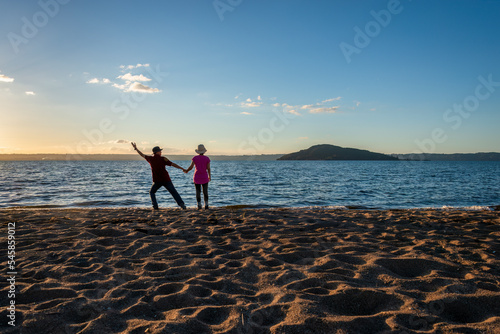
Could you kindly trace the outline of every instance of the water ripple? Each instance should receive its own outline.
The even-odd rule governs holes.
[[[359,208],[472,207],[496,206],[500,204],[500,162],[430,162],[366,161],[212,161],[213,179],[209,187],[210,201],[213,206],[244,205],[263,207],[313,207],[317,206]],[[0,207],[107,207],[150,206],[149,191],[151,184],[151,172],[148,164],[143,161],[48,161],[40,162],[21,161],[17,162],[0,162]],[[168,168],[174,184],[188,206],[195,206],[195,194],[191,174],[187,175],[176,169]],[[161,207],[176,207],[175,202],[165,189],[160,189],[157,196]],[[175,161],[186,168],[190,161]]]

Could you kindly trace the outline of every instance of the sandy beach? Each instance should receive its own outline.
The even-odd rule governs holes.
[[[180,333],[431,333],[498,333],[500,329],[500,211],[408,210],[255,209],[218,208],[208,211],[165,209],[155,212],[145,209],[1,209],[3,256],[6,260],[8,223],[15,223],[15,298],[8,297],[9,287],[3,282],[1,294],[1,333]],[[10,300],[15,300],[15,327],[7,325]],[[4,278],[8,270],[4,259]]]

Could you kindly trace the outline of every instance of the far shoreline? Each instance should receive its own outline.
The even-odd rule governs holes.
[[[144,159],[136,154],[56,154],[0,154],[0,161],[140,161]],[[261,155],[210,155],[210,158],[215,161],[275,161],[284,154],[263,154]],[[164,156],[168,157],[171,160],[190,161],[194,155],[182,155],[165,153]]]
[[[211,161],[309,161],[328,161],[332,162],[345,161],[361,162],[366,161],[372,161],[379,162],[383,161],[392,162],[426,162],[433,161],[456,162],[496,162],[500,161],[500,153],[492,152],[488,153],[482,152],[476,153],[454,153],[448,154],[442,153],[422,154],[389,154],[398,158],[400,160],[381,160],[359,159],[341,159],[337,160],[327,159],[307,159],[297,160],[279,159],[287,154],[237,155],[210,155]],[[41,154],[0,154],[0,162],[4,161],[8,162],[23,161],[64,161],[69,162],[76,161],[142,161],[141,157],[135,154]],[[190,161],[194,155],[188,155],[168,154],[164,155],[174,161]]]

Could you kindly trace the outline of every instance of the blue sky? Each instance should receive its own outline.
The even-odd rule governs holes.
[[[253,154],[286,153],[323,143],[366,149],[384,153],[500,151],[500,137],[498,133],[500,97],[500,1],[409,1],[299,1],[295,0],[115,1],[42,0],[38,1],[1,1],[0,40],[0,153],[131,153],[130,141],[135,141],[147,152],[155,145],[165,146],[165,153],[191,154],[199,143],[204,143],[211,154]]]

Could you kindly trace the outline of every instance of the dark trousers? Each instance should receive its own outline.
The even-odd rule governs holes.
[[[158,205],[155,194],[159,188],[163,186],[168,190],[175,200],[180,207],[184,207],[185,205],[182,199],[176,190],[172,182],[168,181],[164,182],[154,182],[150,190],[150,194],[152,202],[153,208],[158,209]]]
[[[204,183],[206,184],[195,184],[196,192],[196,199],[199,204],[201,201],[201,188],[203,188],[204,201],[206,205],[207,203],[208,205],[208,183]]]

